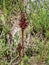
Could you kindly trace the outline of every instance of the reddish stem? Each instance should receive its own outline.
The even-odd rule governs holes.
[[[24,29],[22,29],[22,47],[23,57],[24,55]]]

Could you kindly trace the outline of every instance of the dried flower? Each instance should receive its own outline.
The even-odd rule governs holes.
[[[21,53],[22,47],[21,43],[19,43],[17,48],[19,55],[19,57],[21,57]]]

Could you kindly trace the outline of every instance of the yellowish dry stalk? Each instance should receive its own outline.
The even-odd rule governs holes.
[[[43,49],[42,53],[40,57],[39,64],[42,64],[45,60],[46,54],[47,56],[46,49],[46,43],[47,37],[46,37],[43,43],[44,43]]]

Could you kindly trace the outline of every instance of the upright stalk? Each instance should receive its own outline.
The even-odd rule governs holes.
[[[24,29],[22,29],[22,51],[24,57]]]
[[[24,11],[21,16],[21,18],[19,24],[20,27],[22,32],[22,51],[24,57],[24,30],[27,28],[28,24],[26,21],[26,17]]]

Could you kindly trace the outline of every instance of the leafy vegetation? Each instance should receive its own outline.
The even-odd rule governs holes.
[[[33,64],[38,65],[49,65],[49,0],[0,0],[0,65],[35,65]],[[23,58],[22,50],[20,53],[21,58],[20,56],[19,58],[19,52],[17,48],[19,43],[21,44],[24,43],[24,51],[25,53]],[[24,40],[22,37],[22,33],[21,35],[22,30],[19,26],[20,18],[21,20],[21,27],[25,28],[24,27],[24,24],[26,28],[26,23],[28,23],[28,27],[24,30]],[[22,13],[25,13],[25,20],[24,17],[22,15]],[[23,24],[22,26],[22,21],[25,21]],[[20,50],[22,49],[18,49]],[[23,47],[22,48],[23,50]]]

